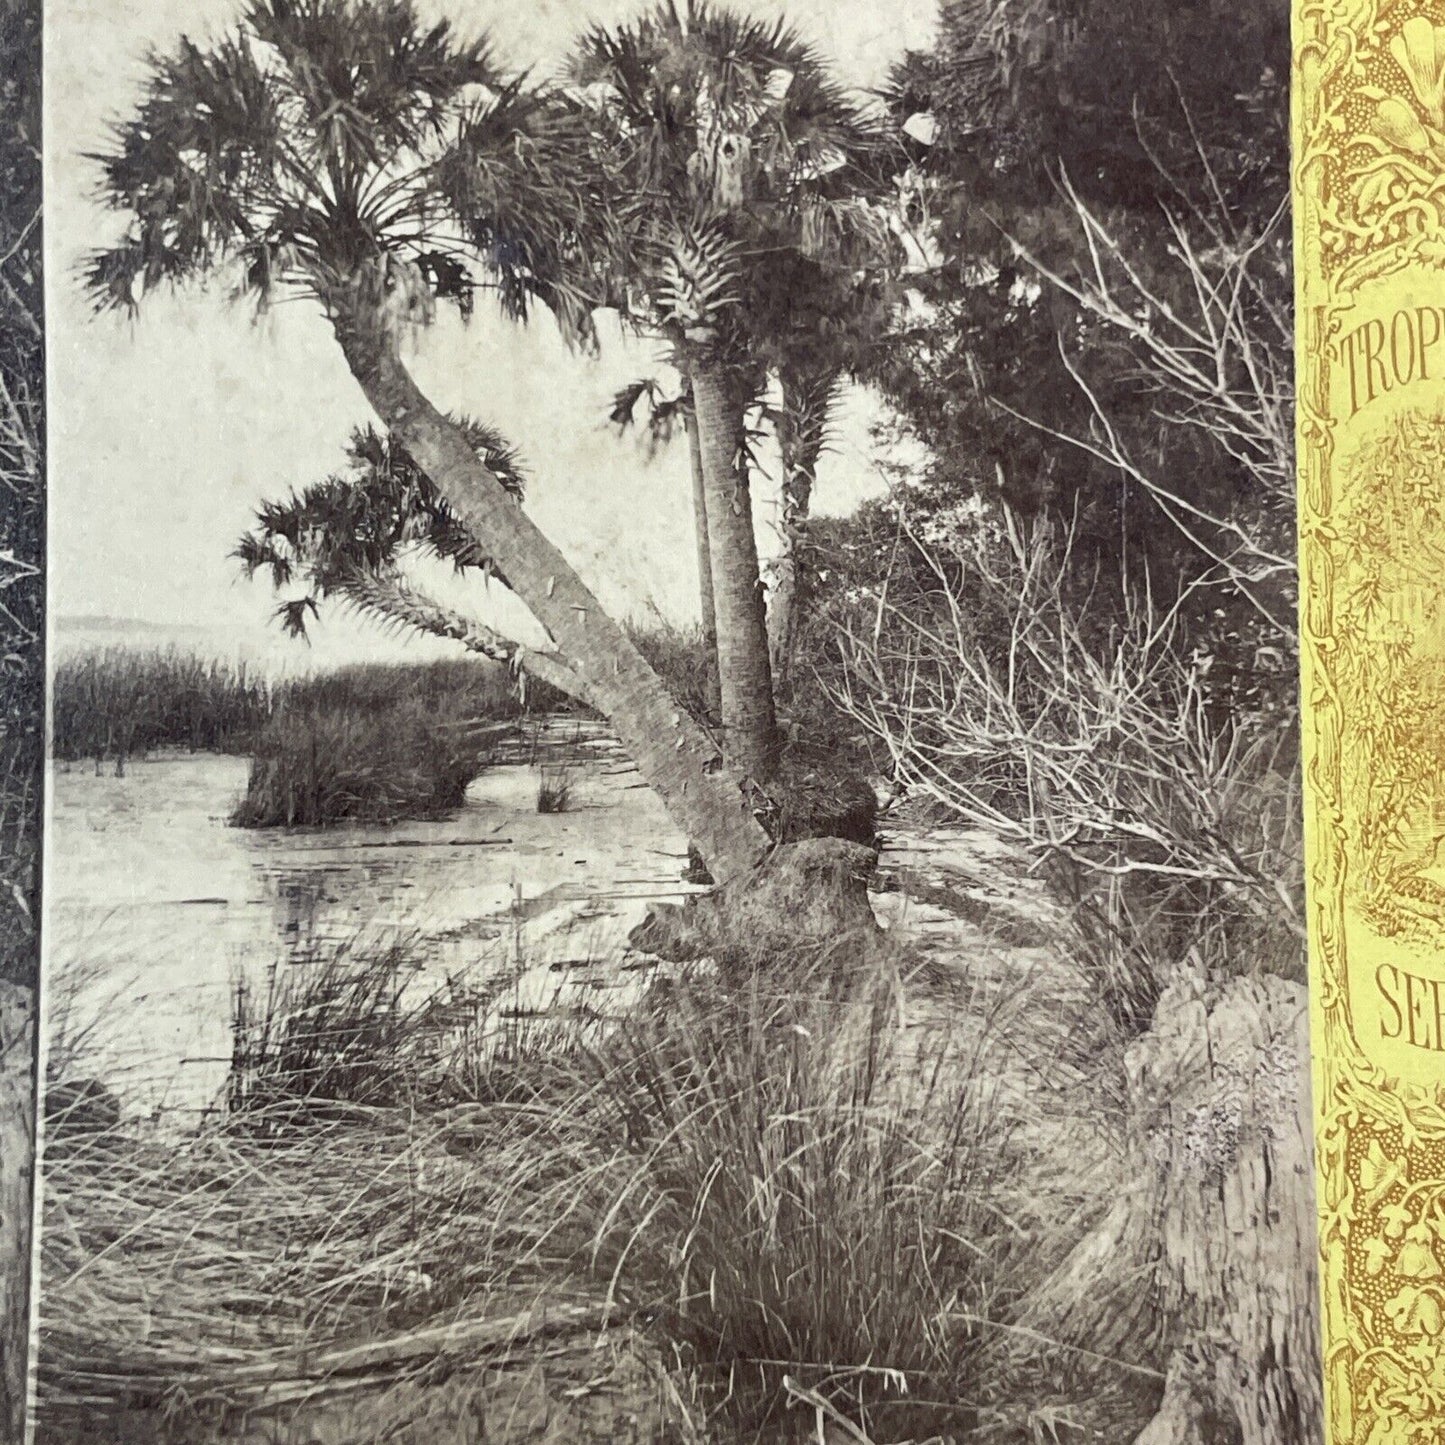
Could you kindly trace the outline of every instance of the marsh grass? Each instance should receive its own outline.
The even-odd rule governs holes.
[[[145,1120],[126,1119],[111,1129],[71,1139],[47,1158],[41,1337],[41,1394],[49,1410],[175,1402],[237,1406],[249,1399],[268,1373],[294,1378],[308,1349],[363,1331],[403,1332],[486,1290],[469,1265],[487,1236],[485,1181],[476,1165],[450,1155],[438,1124],[412,1121],[401,1111],[356,1109],[295,1128],[288,1110],[265,1130],[219,1118],[180,1140]]]
[[[486,1106],[535,1102],[555,1078],[570,1047],[586,1035],[585,1021],[543,1019],[508,1008],[494,986],[453,976],[440,981],[425,975],[419,939],[407,935],[382,944],[361,939],[317,947],[272,968],[261,991],[238,982],[232,995],[232,1064],[227,1083],[227,1109],[232,1118],[269,1126],[281,1118],[299,1124],[354,1108],[443,1110],[457,1104]]]
[[[145,651],[109,646],[58,660],[53,683],[52,728],[54,756],[61,761],[123,760],[165,747],[233,753],[247,751],[275,703],[273,685],[243,664],[203,658],[173,649]]]
[[[519,716],[521,705],[502,670],[464,661],[413,666],[355,667],[289,683],[280,693],[272,716],[258,733],[246,792],[230,820],[240,827],[319,826],[345,821],[381,824],[443,816],[461,805],[467,788],[490,762],[501,725]]]
[[[399,940],[361,957],[350,944],[271,967],[264,993],[258,997],[240,980],[234,988],[232,1016],[232,1063],[227,1082],[227,1105],[232,1117],[254,1119],[268,1126],[285,1117],[287,1103],[293,1116],[309,1116],[337,1105],[381,1106],[395,1104],[407,1089],[401,1069],[387,1065],[397,1061],[408,1026],[416,1023],[402,999],[416,967],[407,940]]]
[[[347,820],[378,823],[443,815],[460,805],[468,785],[488,763],[499,725],[520,716],[524,706],[505,670],[468,659],[410,665],[360,665],[273,684],[246,667],[182,653],[108,648],[61,660],[55,672],[53,715],[53,753],[59,761],[114,761],[119,772],[127,760],[163,748],[252,754],[254,760],[245,796],[232,818],[244,827],[320,825]],[[554,706],[558,695],[533,689],[528,706]]]
[[[404,943],[370,951],[359,944],[278,968],[265,992],[237,998],[233,1075],[225,1109],[179,1138],[132,1116],[66,1140],[48,1164],[41,1395],[47,1419],[96,1407],[236,1411],[255,1398],[257,1380],[302,1380],[305,1360],[345,1339],[402,1340],[431,1320],[482,1320],[503,1301],[586,1299],[644,1328],[731,1429],[807,1423],[786,1407],[785,1374],[885,1440],[961,1430],[977,1331],[1001,1289],[991,1264],[1006,1127],[991,1107],[975,1060],[948,1029],[917,1028],[898,977],[885,969],[847,986],[770,990],[763,979],[730,995],[704,978],[680,979],[616,1025],[506,1019],[489,992],[454,980],[426,983]]]
[[[580,1040],[547,1064],[566,1104],[553,1103],[515,1173],[498,1175],[496,1257],[514,1271],[579,1277],[652,1327],[698,1381],[727,1427],[785,1439],[803,1417],[788,1415],[784,1377],[820,1394],[849,1419],[884,1441],[960,1432],[970,1423],[970,1369],[983,1325],[999,1307],[1015,1254],[997,1205],[1001,1193],[1014,1187],[1019,1155],[1008,1148],[1009,1115],[996,1109],[977,1043],[911,1014],[908,984],[893,964],[848,967],[833,957],[782,970],[792,984],[769,983],[765,971],[734,991],[696,975],[657,989],[645,1005],[592,1041]]]
[[[51,1438],[90,1439],[97,1420],[138,1410],[158,1434],[165,1419],[190,1421],[174,1438],[203,1440],[231,1414],[251,1407],[279,1382],[299,1396],[329,1388],[307,1375],[316,1351],[362,1339],[405,1341],[419,1327],[460,1317],[485,1318],[494,1281],[491,1171],[517,1147],[515,1132],[501,1126],[477,1135],[477,1111],[457,1104],[487,1077],[472,1055],[493,1021],[485,998],[457,982],[423,985],[411,940],[373,947],[360,940],[276,968],[263,991],[236,990],[232,1073],[223,1106],[197,1125],[127,1109],[101,1125],[58,1131],[47,1143],[39,1399]],[[52,1062],[51,1094],[84,1103],[93,1064],[74,1046]]]
[[[321,826],[346,821],[376,824],[439,817],[459,807],[472,780],[482,772],[489,759],[486,744],[468,736],[465,718],[439,716],[418,702],[399,702],[390,710],[353,716],[310,701],[287,701],[258,735],[245,793],[230,819],[238,827]]]

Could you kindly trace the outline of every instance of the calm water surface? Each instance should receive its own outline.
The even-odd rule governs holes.
[[[98,1071],[123,1083],[131,1094],[198,1106],[213,1097],[224,1079],[230,1048],[229,1020],[238,980],[264,990],[269,970],[318,946],[357,939],[378,944],[412,936],[429,977],[461,976],[491,989],[502,1005],[530,1009],[608,1006],[612,995],[636,990],[638,974],[621,968],[626,933],[654,899],[681,895],[685,846],[655,798],[610,741],[593,733],[570,748],[573,803],[562,815],[536,813],[537,769],[524,765],[496,767],[474,782],[463,809],[449,820],[382,827],[347,826],[320,830],[241,830],[226,826],[226,815],[245,787],[247,760],[203,755],[132,762],[124,777],[96,776],[91,765],[55,766],[46,897],[50,986],[47,1031],[57,1054],[83,1037]]]

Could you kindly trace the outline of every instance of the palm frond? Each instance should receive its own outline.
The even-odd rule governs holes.
[[[636,414],[639,406],[645,399],[651,412],[661,389],[654,378],[644,378],[628,384],[614,394],[612,406],[609,412],[609,421],[622,432],[636,424]]]
[[[235,264],[238,290],[265,298],[284,285],[319,294],[370,266],[396,261],[418,272],[436,295],[469,307],[473,290],[466,264],[446,242],[456,237],[433,181],[433,171],[481,96],[508,92],[517,83],[502,74],[485,39],[461,40],[448,22],[422,23],[412,0],[250,0],[233,29],[204,48],[184,37],[169,54],[150,54],[140,103],[99,156],[101,199],[131,219],[125,235],[84,262],[84,283],[97,309],[133,309],[145,291]]]
[[[615,393],[608,418],[621,434],[638,425],[639,408],[646,409],[641,424],[645,429],[649,457],[655,456],[658,449],[672,442],[679,425],[692,413],[691,395],[686,389],[669,396],[655,378],[644,378],[630,383]]]
[[[724,313],[738,303],[743,269],[733,240],[717,226],[689,227],[673,235],[663,249],[656,268],[655,304],[662,326],[679,328],[684,334],[714,330],[724,319]]]
[[[410,455],[387,434],[366,426],[351,434],[346,473],[332,475],[282,498],[263,501],[256,510],[254,527],[240,539],[233,553],[248,577],[264,569],[278,591],[303,578],[316,599],[345,593],[357,575],[386,575],[407,549],[420,549],[463,568],[474,568],[498,576],[484,545],[457,521]],[[520,460],[504,436],[486,423],[465,417],[453,419],[470,445],[506,489],[520,498],[524,482]],[[289,633],[305,626],[307,608],[288,602],[276,612]]]
[[[299,598],[284,601],[277,606],[274,613],[288,636],[304,640],[308,640],[307,617],[319,617],[319,608],[316,598],[309,596]]]
[[[593,294],[604,294],[630,324],[733,360],[777,347],[768,326],[796,333],[809,323],[790,316],[795,300],[807,311],[808,296],[790,292],[779,278],[785,271],[827,292],[828,308],[840,322],[861,309],[871,327],[878,314],[875,279],[902,258],[887,221],[902,151],[879,117],[839,86],[818,54],[789,25],[702,0],[665,0],[628,25],[588,30],[571,58],[569,99],[587,116],[610,229],[580,236],[596,252]]]

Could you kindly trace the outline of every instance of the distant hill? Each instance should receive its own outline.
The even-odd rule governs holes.
[[[178,623],[158,623],[142,619],[100,615],[61,615],[52,619],[53,633],[58,638],[82,635],[102,635],[118,637],[157,637],[188,636],[199,639],[215,631],[196,624]]]

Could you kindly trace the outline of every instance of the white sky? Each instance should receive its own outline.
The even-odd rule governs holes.
[[[370,414],[318,312],[307,303],[279,307],[260,322],[213,294],[153,295],[136,321],[91,317],[77,282],[78,260],[117,225],[92,199],[97,172],[82,156],[105,145],[106,125],[132,105],[147,48],[168,49],[183,31],[198,38],[224,25],[240,7],[234,0],[46,0],[46,101],[51,617],[110,616],[171,628],[187,626],[214,648],[278,652],[269,584],[241,580],[227,556],[259,500],[337,470],[348,431]],[[499,320],[482,304],[468,329],[446,313],[422,340],[414,365],[421,385],[442,408],[469,411],[499,426],[519,446],[531,475],[528,509],[612,609],[641,614],[653,605],[680,621],[696,616],[696,583],[685,450],[680,443],[649,466],[639,445],[616,437],[605,422],[607,403],[620,384],[660,369],[652,347],[616,340],[593,362],[569,354],[545,317],[525,332]],[[934,29],[935,0],[796,0],[786,12],[835,61],[846,82],[873,86],[906,47],[926,44]],[[456,0],[445,10],[464,32],[488,29],[507,60],[546,67],[584,24],[634,15],[639,5],[610,0]],[[817,503],[821,511],[845,511],[880,485],[870,459],[869,425],[878,412],[871,398],[855,393],[840,411],[836,450],[821,464]],[[326,614],[314,657],[371,651],[356,622]],[[772,480],[758,479],[759,543],[766,551],[776,511]],[[783,7],[760,0],[754,11],[771,14]]]

